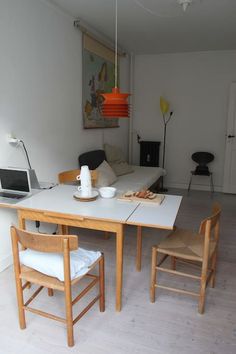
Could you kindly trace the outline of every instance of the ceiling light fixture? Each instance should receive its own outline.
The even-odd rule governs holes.
[[[193,0],[177,0],[177,2],[182,6],[184,13],[186,11],[188,6],[192,3]]]
[[[102,102],[100,111],[102,116],[105,118],[129,118],[129,105],[127,100],[130,95],[129,93],[120,93],[120,89],[118,87],[118,42],[117,38],[118,26],[117,3],[117,0],[115,0],[115,85],[111,93],[101,93],[101,95],[105,100]]]

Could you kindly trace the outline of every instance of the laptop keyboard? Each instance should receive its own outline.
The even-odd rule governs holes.
[[[25,197],[25,195],[12,193],[6,192],[0,192],[0,197],[11,198],[16,199],[20,199]]]

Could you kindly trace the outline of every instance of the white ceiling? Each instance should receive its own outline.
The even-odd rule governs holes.
[[[120,45],[127,50],[139,54],[146,54],[213,50],[236,49],[236,0],[194,0],[185,13],[177,2],[177,0],[118,0],[118,40]],[[106,36],[114,39],[115,0],[47,0],[52,2],[74,18],[79,18],[89,24],[95,29]]]

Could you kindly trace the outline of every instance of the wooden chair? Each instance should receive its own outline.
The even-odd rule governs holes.
[[[62,172],[58,174],[58,179],[60,184],[79,183],[79,182],[76,177],[79,175],[80,175],[80,169],[74,169],[76,170],[71,170]],[[97,171],[95,170],[90,170],[92,183],[92,186],[95,187],[97,181],[98,175]]]
[[[78,249],[78,237],[70,235],[62,235],[52,236],[28,232],[16,228],[12,226],[11,231],[15,276],[17,296],[20,328],[26,329],[25,310],[66,324],[67,328],[67,336],[68,346],[74,346],[73,326],[92,306],[98,299],[101,313],[105,310],[104,281],[104,259],[103,255],[91,266],[88,272],[99,263],[99,276],[88,273],[75,279],[71,280],[70,269],[70,251]],[[63,254],[64,266],[64,281],[60,281],[56,278],[45,275],[33,269],[20,264],[19,255],[19,243],[24,247],[37,251],[50,253],[53,252]],[[44,287],[49,288],[48,295],[53,296],[53,289],[65,292],[65,301],[66,319],[28,306]],[[71,307],[78,302],[88,291],[94,287],[99,282],[99,293],[74,320]],[[79,282],[85,276],[90,278],[91,282],[72,300],[71,287]],[[23,291],[31,282],[40,286],[27,301],[24,301]]]
[[[62,172],[58,174],[58,180],[60,184],[64,184],[75,183],[75,182],[79,183],[79,182],[76,177],[79,175],[80,175],[80,169],[74,169],[76,170],[71,170]],[[92,183],[92,186],[95,187],[98,177],[98,172],[95,170],[90,170]],[[59,227],[60,232],[63,234],[69,234],[69,227],[65,225],[58,225]],[[105,231],[104,233],[104,237],[105,239],[109,239],[110,237],[110,233]]]
[[[155,302],[155,289],[160,288],[180,293],[197,297],[199,298],[198,311],[202,314],[204,310],[206,285],[207,286],[210,280],[211,287],[215,286],[216,265],[217,253],[219,237],[219,220],[221,212],[221,208],[218,204],[214,204],[213,207],[212,215],[201,222],[198,234],[191,231],[177,228],[163,241],[157,246],[152,247],[151,283],[150,290],[150,298],[151,302]],[[186,290],[159,285],[156,279],[158,278],[157,273],[160,271],[200,281],[200,293],[191,292]],[[201,267],[201,275],[199,276],[181,272],[176,270],[176,261],[180,261],[184,263],[190,263]],[[171,258],[171,269],[162,267],[161,265],[169,255]],[[157,263],[158,253],[163,255],[162,259]]]
[[[70,170],[62,172],[58,174],[58,180],[60,184],[79,184],[79,181],[77,180],[77,176],[80,175],[80,169],[76,169],[74,170]],[[90,170],[92,183],[92,186],[95,187],[97,180],[98,176],[98,172],[95,170]],[[58,225],[59,231],[59,233],[64,234],[69,234],[69,227],[65,225]]]

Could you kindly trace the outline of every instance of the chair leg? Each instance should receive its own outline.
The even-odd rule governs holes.
[[[200,294],[198,307],[198,311],[201,315],[202,314],[204,313],[205,301],[206,284],[207,274],[207,267],[203,267],[201,277],[200,290]]]
[[[211,172],[210,178],[211,186],[211,191],[213,195],[214,192],[214,188],[213,179],[213,175]]]
[[[67,334],[67,342],[70,347],[74,346],[74,339],[73,328],[73,324],[72,305],[72,299],[71,290],[71,286],[65,286],[65,298],[66,312],[66,316]]]
[[[176,270],[176,257],[172,256],[171,257],[171,268],[172,270]]]
[[[49,288],[48,289],[48,296],[50,296],[50,297],[54,295],[53,289]]]
[[[99,304],[100,311],[103,312],[105,311],[105,284],[104,267],[104,257],[102,254],[101,260],[99,262],[99,291],[100,295]]]
[[[20,280],[17,276],[16,281],[16,288],[17,296],[18,308],[19,322],[21,330],[26,328],[25,313],[24,308],[23,310],[24,303],[23,294],[22,283],[21,278]]]
[[[192,179],[193,174],[191,172],[190,179],[188,187],[188,194],[189,192],[191,187]]]
[[[156,283],[157,269],[156,270],[157,264],[157,247],[153,246],[152,249],[152,254],[151,271],[151,276],[150,293],[150,300],[153,304],[155,301],[155,287]]]
[[[211,267],[213,271],[210,282],[210,286],[213,288],[215,287],[215,283],[216,271],[217,255],[217,250],[216,250],[212,258],[212,260]]]
[[[70,234],[69,233],[69,226],[65,225],[58,225],[58,230],[59,234],[66,235]]]

